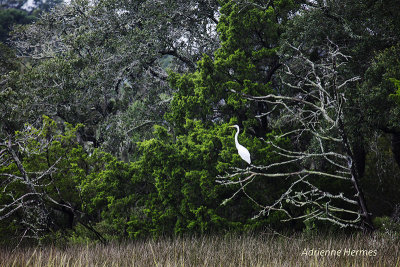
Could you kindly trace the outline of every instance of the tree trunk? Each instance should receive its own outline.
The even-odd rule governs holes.
[[[364,176],[365,169],[366,153],[363,142],[361,141],[356,141],[353,145],[352,147],[353,151],[354,161],[357,172],[360,179]]]
[[[364,195],[362,189],[359,184],[360,177],[361,177],[357,167],[355,158],[348,141],[347,135],[344,129],[344,125],[342,119],[339,119],[339,129],[348,158],[348,165],[350,169],[351,173],[351,181],[356,192],[355,196],[357,197],[357,201],[360,209],[361,218],[361,226],[364,231],[373,231],[374,228],[370,214],[367,207]]]

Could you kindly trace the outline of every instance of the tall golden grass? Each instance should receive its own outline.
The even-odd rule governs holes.
[[[137,266],[257,266],[400,266],[400,237],[376,234],[366,235],[359,234],[347,236],[320,236],[308,237],[304,235],[298,235],[291,237],[263,234],[258,235],[226,236],[178,237],[173,239],[165,238],[154,240],[146,240],[122,243],[73,245],[62,248],[53,246],[32,248],[19,248],[13,251],[5,248],[0,249],[0,266]],[[305,248],[308,252],[312,249],[320,251],[324,250],[335,251],[348,249],[353,250],[371,250],[376,252],[369,256],[365,255],[315,256],[304,255]]]

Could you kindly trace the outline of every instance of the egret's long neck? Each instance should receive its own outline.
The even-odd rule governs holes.
[[[237,129],[237,131],[235,135],[235,143],[236,145],[239,144],[238,139],[238,137],[240,129],[239,128],[235,128]]]

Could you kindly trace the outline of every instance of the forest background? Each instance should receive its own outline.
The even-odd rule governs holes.
[[[339,1],[249,0],[117,0],[34,1],[29,7],[23,0],[2,0],[0,14],[0,240],[4,244],[78,242],[88,240],[110,241],[149,237],[256,232],[272,229],[281,232],[315,231],[338,232],[371,231],[384,227],[399,231],[400,207],[400,1],[343,0]],[[253,164],[247,166],[235,149],[233,123],[240,126],[239,142],[250,150]]]

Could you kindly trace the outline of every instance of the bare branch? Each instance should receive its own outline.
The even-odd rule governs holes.
[[[241,185],[230,200],[241,192],[245,193],[245,187],[250,183],[257,181],[263,177],[274,178],[283,178],[292,183],[287,189],[276,201],[269,205],[257,203],[248,194],[244,194],[259,206],[263,206],[255,217],[267,216],[273,211],[283,212],[287,217],[286,221],[291,220],[317,220],[328,221],[341,227],[353,227],[358,228],[365,227],[360,222],[366,222],[367,227],[373,227],[370,220],[358,181],[359,177],[355,170],[353,156],[344,124],[344,113],[346,89],[351,83],[361,79],[357,77],[345,77],[339,71],[344,68],[349,56],[342,54],[338,46],[329,40],[319,60],[313,61],[302,50],[301,46],[287,45],[294,54],[282,56],[288,58],[280,75],[281,84],[285,87],[284,94],[273,93],[262,96],[254,96],[231,90],[234,94],[240,94],[243,98],[256,102],[264,102],[275,112],[264,115],[280,129],[288,129],[284,133],[278,134],[268,140],[261,138],[265,144],[270,145],[272,152],[280,156],[279,161],[259,166],[255,165],[246,170],[237,169],[233,172],[222,177],[218,177],[218,182],[227,185]],[[341,193],[331,192],[315,186],[312,179],[339,179],[345,185],[354,187],[356,200]],[[289,211],[288,206],[293,206],[310,212],[297,216],[292,216]],[[279,142],[286,139],[291,140],[291,145],[283,145]],[[353,205],[354,209],[341,207],[344,203],[346,207]],[[310,146],[304,149],[304,144]]]

